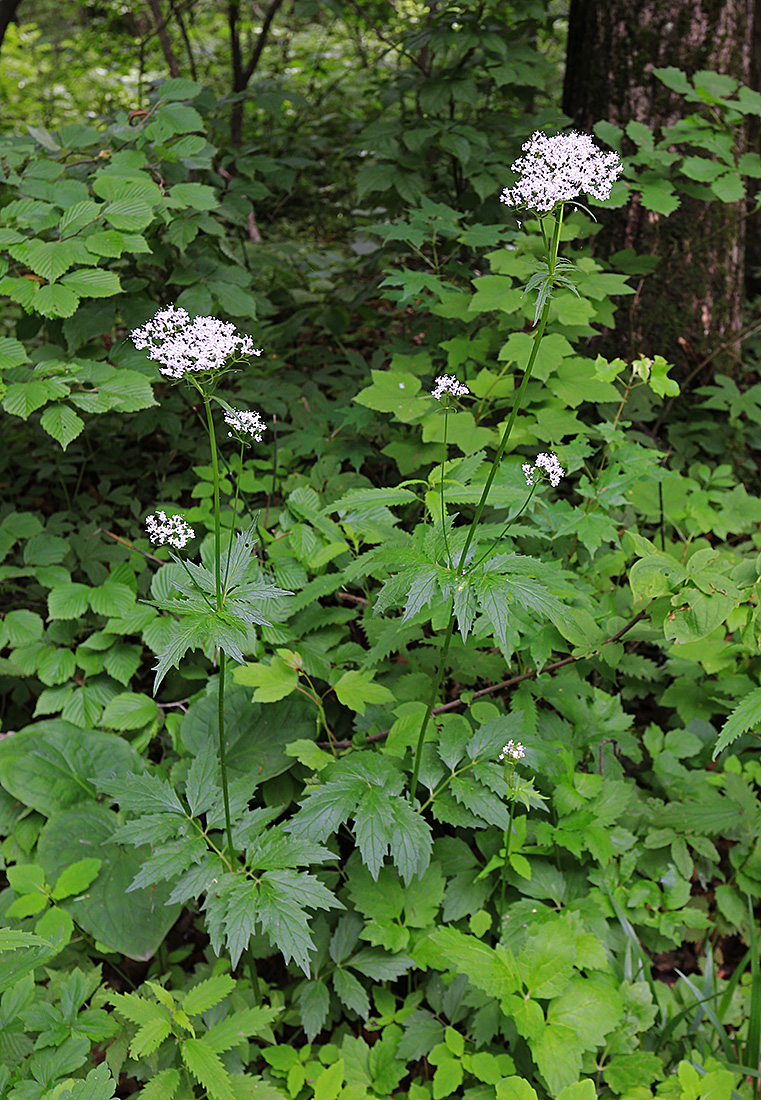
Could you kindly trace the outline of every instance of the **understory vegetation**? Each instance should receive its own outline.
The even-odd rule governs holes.
[[[278,15],[246,92],[229,93],[224,19],[213,4],[196,4],[186,27],[188,76],[168,77],[155,33],[136,41],[117,4],[93,10],[81,35],[23,22],[9,30],[0,60],[0,294],[4,303],[0,350],[0,1099],[285,1100],[753,1100],[760,1095],[761,709],[761,495],[758,478],[761,408],[757,343],[747,338],[736,373],[680,376],[663,355],[626,360],[600,355],[657,258],[595,248],[604,219],[633,201],[665,220],[685,195],[716,203],[741,201],[761,162],[740,135],[761,109],[761,95],[718,73],[659,69],[655,76],[684,101],[684,116],[666,132],[599,121],[593,139],[618,162],[609,193],[527,210],[499,199],[530,136],[568,128],[558,107],[565,10],[525,0],[447,3],[300,4]],[[217,363],[201,367],[160,348],[170,336],[187,350],[190,335]],[[242,103],[242,143],[230,141]]]

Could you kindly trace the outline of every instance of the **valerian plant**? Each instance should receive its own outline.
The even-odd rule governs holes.
[[[469,389],[453,376],[440,376],[431,394],[436,400],[445,402],[444,455],[440,484],[441,500],[438,525],[400,573],[387,584],[376,607],[377,613],[402,602],[407,618],[438,593],[449,605],[448,620],[440,646],[439,660],[418,737],[409,794],[415,799],[423,747],[430,719],[443,679],[455,624],[465,639],[478,609],[486,616],[503,645],[511,604],[516,602],[549,617],[563,618],[563,608],[536,579],[536,565],[513,554],[494,555],[491,548],[479,556],[478,528],[495,478],[510,440],[537,358],[549,317],[554,286],[573,287],[572,266],[558,257],[565,207],[586,192],[604,201],[623,167],[618,154],[601,152],[588,136],[574,133],[549,137],[538,131],[523,145],[524,153],[511,167],[519,177],[513,188],[504,188],[500,201],[513,208],[526,208],[538,218],[547,259],[529,282],[525,293],[536,293],[535,329],[531,349],[508,419],[500,431],[500,440],[469,526],[454,533],[444,507],[444,467],[447,435],[446,420],[451,402],[466,397]],[[533,466],[547,471],[552,485],[557,485],[563,472],[557,457],[542,453]],[[444,555],[446,564],[442,566],[437,560]]]

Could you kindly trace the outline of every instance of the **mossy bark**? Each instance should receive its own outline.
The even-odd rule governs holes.
[[[599,242],[609,254],[625,248],[661,258],[656,271],[636,284],[636,295],[621,302],[613,350],[625,357],[660,353],[677,365],[677,375],[685,378],[707,359],[703,381],[711,368],[734,373],[738,367],[745,295],[745,206],[683,197],[680,207],[668,218],[645,210],[637,200],[620,210],[607,212]],[[692,75],[701,70],[715,70],[750,85],[756,0],[571,0],[563,109],[581,131],[590,131],[595,121],[606,120],[622,127],[635,120],[653,128],[665,128],[684,116],[689,107],[653,76],[653,68],[675,66]]]

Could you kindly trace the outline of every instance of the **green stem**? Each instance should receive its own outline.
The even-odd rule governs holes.
[[[217,605],[219,611],[222,607],[221,556],[220,492],[219,469],[215,433],[210,400],[207,394],[202,393],[206,411],[213,479],[214,503],[215,568],[215,581]]]
[[[453,609],[450,609],[449,621],[443,644],[440,653],[439,665],[436,677],[432,684],[432,688],[418,738],[411,782],[410,791],[413,798],[416,790],[421,760],[422,750],[428,725],[430,721],[440,686],[443,679],[445,664],[452,638],[455,620]]]
[[[472,543],[498,469],[506,449],[532,373],[547,323],[551,301],[549,292],[534,335],[531,352],[526,368],[499,446],[487,478],[456,567],[456,573],[461,574],[469,550]],[[427,729],[443,677],[445,662],[454,629],[454,601],[452,601],[446,635],[442,646],[438,672],[430,696],[429,704],[423,719],[418,739],[409,794],[414,798],[418,779],[422,749]],[[550,278],[555,274],[564,209],[561,204],[557,214],[553,234],[548,253],[548,271]]]
[[[444,479],[445,465],[447,454],[447,438],[448,416],[449,409],[448,400],[448,395],[446,395],[447,404],[445,405],[444,418],[443,449],[442,456],[440,480],[440,502],[443,539],[449,567],[452,568],[452,561],[447,538],[444,487]]]
[[[209,397],[204,391],[203,396],[206,412],[211,455],[214,493],[215,574],[215,581],[217,612],[221,612],[223,605],[223,595],[221,577],[221,538],[219,469],[214,425]],[[218,727],[219,757],[227,841],[230,859],[234,859],[226,761],[224,710],[225,672],[225,652],[220,646],[219,655]]]
[[[501,878],[501,916],[504,917],[505,901],[506,874],[509,858],[509,852],[515,803],[515,797],[512,797],[510,804],[508,828],[505,834],[505,852]]]
[[[257,970],[253,956],[249,950],[246,951],[249,975],[252,987],[255,1003],[258,1007],[262,1003],[260,983]]]
[[[234,859],[234,850],[232,836],[226,757],[224,713],[225,663],[225,651],[220,647],[219,666],[218,719],[219,751],[226,833],[230,859]]]

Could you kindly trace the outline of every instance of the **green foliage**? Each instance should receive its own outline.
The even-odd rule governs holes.
[[[538,221],[517,222],[495,201],[508,164],[531,129],[562,121],[554,106],[561,48],[549,8],[489,1],[479,7],[449,2],[424,10],[301,4],[274,12],[274,29],[245,102],[243,148],[227,145],[226,28],[220,12],[192,4],[185,25],[190,46],[202,35],[204,80],[135,78],[122,65],[127,15],[108,3],[109,55],[123,79],[108,117],[80,121],[105,91],[91,72],[93,104],[56,83],[23,137],[4,122],[0,219],[5,326],[0,338],[3,428],[0,576],[7,594],[0,619],[0,925],[0,1097],[111,1098],[115,1095],[271,1100],[537,1100],[752,1099],[761,1034],[756,914],[761,893],[761,770],[754,755],[759,675],[759,502],[749,462],[761,421],[758,386],[720,376],[681,398],[664,357],[608,360],[587,350],[635,287],[591,248],[597,225],[582,209],[566,217],[559,243],[566,259],[549,275]],[[758,96],[721,75],[660,70],[655,75],[696,109],[661,135],[631,123],[624,136],[637,148],[609,206],[637,192],[645,209],[665,219],[685,194],[736,202],[761,169],[739,140],[741,120],[758,113]],[[235,455],[225,436],[211,462],[195,405],[170,388],[126,335],[168,300],[254,328],[269,354],[227,376],[232,401],[262,408],[269,419],[265,449]],[[184,512],[199,533],[200,557],[168,556],[139,532],[157,501]],[[469,553],[459,561],[534,342],[530,327],[548,306],[548,327]],[[37,41],[39,80],[55,63],[39,32],[12,27],[3,54],[37,80],[21,49]],[[567,474],[559,487],[526,485],[520,464],[554,448]],[[444,371],[467,382],[471,396],[445,415],[430,388]],[[435,681],[451,606],[458,627]],[[157,70],[164,62],[152,30],[143,54]],[[185,45],[175,9],[166,29],[177,52]],[[625,134],[602,122],[597,134],[617,148]],[[0,80],[10,103],[24,98],[7,73]],[[86,27],[79,64],[99,38]],[[526,756],[500,755],[520,741]],[[219,511],[216,489],[235,501]]]

